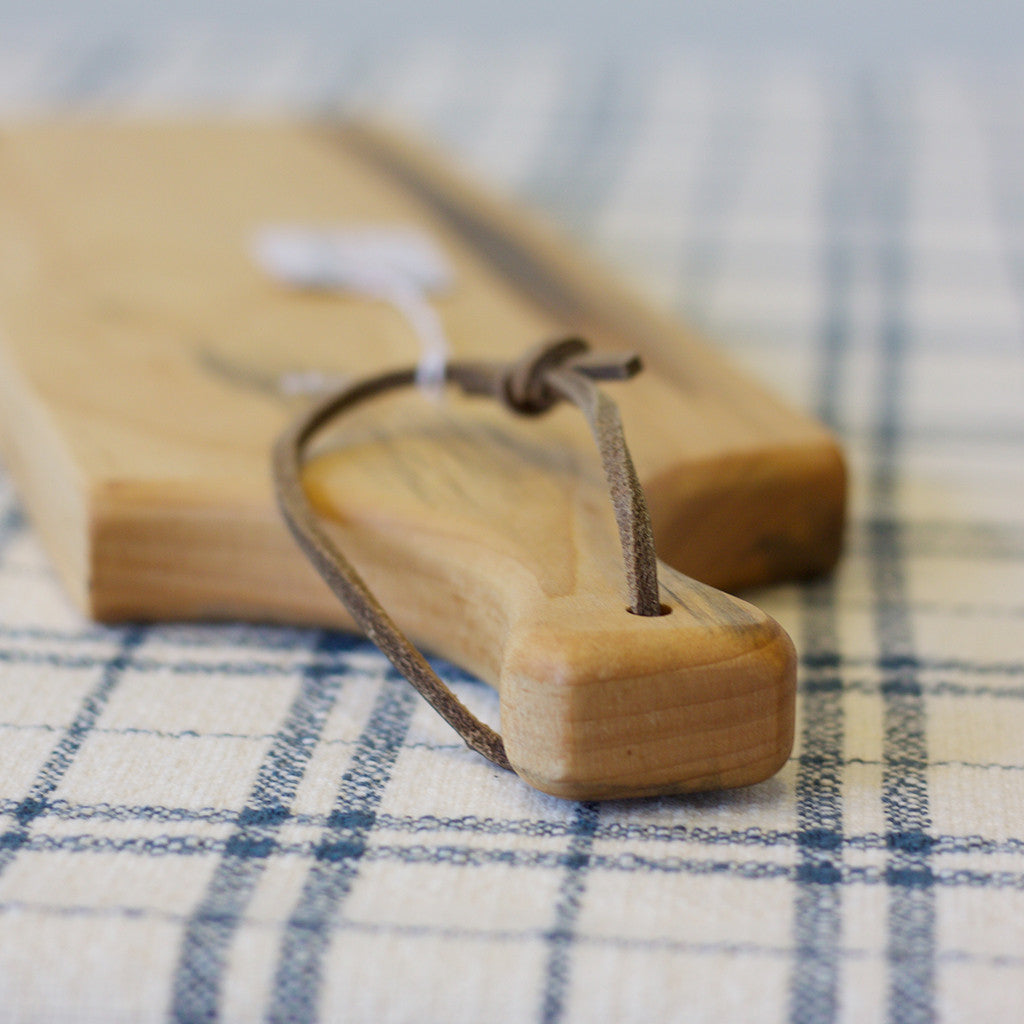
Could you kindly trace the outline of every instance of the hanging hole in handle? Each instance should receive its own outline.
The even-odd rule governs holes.
[[[657,616],[644,616],[635,611],[627,605],[626,610],[629,614],[642,618],[659,618],[671,614],[672,608],[668,605],[661,603],[659,606],[659,612]]]

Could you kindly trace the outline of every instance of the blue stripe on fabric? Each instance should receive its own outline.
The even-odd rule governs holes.
[[[818,828],[810,839],[805,832],[751,828],[732,830],[707,827],[640,825],[623,822],[608,822],[597,825],[593,838],[624,843],[670,843],[700,847],[765,848],[793,848],[805,845],[824,847],[841,845],[858,850],[889,849],[893,842],[885,833],[842,833]],[[430,837],[449,834],[526,837],[551,839],[571,835],[571,827],[562,820],[481,818],[471,815],[455,818],[440,818],[433,815],[398,816],[381,812],[376,815],[375,831]],[[119,822],[130,821],[211,824],[237,823],[237,809],[168,807],[151,805],[81,804],[52,798],[36,820]],[[934,836],[933,854],[976,852],[988,854],[1006,852],[1024,853],[1024,839],[993,839],[976,833],[963,835],[939,834]],[[929,767],[957,767],[1000,772],[1024,772],[1024,765],[934,760],[928,762]],[[292,825],[327,828],[330,814],[290,813],[288,820]],[[0,814],[13,814],[21,800],[0,800]],[[843,764],[880,765],[884,762],[851,757]],[[907,760],[907,765],[923,767]]]
[[[815,686],[802,688],[802,723],[796,782],[797,843],[799,854],[794,922],[795,960],[789,995],[789,1017],[793,1024],[829,1024],[836,1019],[839,1003],[839,972],[842,931],[842,893],[844,833],[842,791],[844,766],[843,747],[845,730],[835,584],[831,579],[807,585],[802,594],[801,665],[818,665],[821,672]],[[859,180],[857,140],[851,119],[834,110],[824,215],[825,227],[824,265],[825,317],[819,332],[816,411],[819,418],[834,429],[840,428],[844,357],[850,337],[850,295],[853,255],[847,223]]]
[[[1024,427],[1011,420],[1005,422],[986,423],[982,424],[969,422],[953,423],[946,421],[919,422],[905,425],[902,431],[903,440],[908,445],[925,448],[946,448],[953,444],[961,452],[976,448],[978,456],[991,454],[990,448],[1013,448],[1024,442]],[[863,431],[855,425],[850,425],[846,430],[847,439],[862,441],[871,439],[870,427]],[[959,336],[962,342],[962,331]]]
[[[984,662],[950,658],[927,658],[901,651],[882,651],[875,657],[856,656],[848,657],[827,652],[815,654],[805,653],[802,659],[803,666],[809,670],[822,668],[829,670],[841,667],[845,669],[868,668],[889,672],[902,669],[912,669],[919,672],[952,672],[981,675],[988,674],[1008,675],[1021,673],[1024,669],[1024,661],[992,661]],[[880,603],[874,606],[888,610],[904,604],[895,597],[883,595]],[[892,538],[880,541],[883,546],[891,545]]]
[[[578,237],[593,238],[595,222],[599,217],[631,154],[631,142],[639,126],[642,107],[641,90],[651,84],[646,76],[624,75],[620,64],[607,60],[596,65],[580,66],[564,76],[566,85],[575,91],[566,91],[561,125],[546,134],[545,143],[532,174],[519,190],[530,203],[549,209],[557,215],[558,221]]]
[[[0,562],[3,559],[10,544],[24,532],[26,525],[26,521],[21,506],[12,500],[0,516]]]
[[[973,521],[969,523],[926,521],[907,522],[906,516],[897,521],[885,516],[873,516],[850,525],[854,528],[849,549],[857,553],[862,550],[869,555],[875,534],[898,528],[902,531],[902,543],[905,556],[912,559],[951,558],[980,562],[993,560],[1015,562],[1024,560],[1024,528],[1010,523]]]
[[[842,682],[842,688],[848,693],[856,693],[868,695],[890,694],[909,688],[922,695],[939,698],[989,698],[1015,701],[1024,699],[1024,687],[1004,687],[980,685],[966,686],[944,681],[925,684],[918,679],[908,683],[897,670],[889,669],[881,681],[850,680]],[[809,680],[803,687],[809,692],[818,689],[836,688],[835,677],[827,677],[823,679]],[[903,674],[919,671],[920,667],[905,666]],[[879,609],[880,614],[884,614],[888,609]]]
[[[708,114],[709,132],[702,144],[703,163],[689,203],[690,222],[685,247],[679,293],[683,297],[682,310],[687,320],[699,327],[709,322],[709,306],[714,278],[721,269],[728,237],[724,222],[727,213],[735,207],[753,159],[757,128],[755,123],[756,109],[747,95],[739,96],[740,85],[731,82],[727,72],[719,72],[727,77],[713,83],[708,102],[715,105]]]
[[[604,935],[578,935],[575,941],[581,946],[661,953],[682,954],[688,957],[759,958],[763,960],[789,960],[793,954],[791,947],[770,945],[754,942],[697,942],[682,940]],[[336,931],[369,935],[389,935],[420,939],[430,943],[458,940],[507,945],[511,943],[534,944],[548,933],[527,929],[517,930],[340,920],[334,926]],[[101,906],[80,905],[68,906],[21,900],[0,902],[0,914],[36,915],[64,919],[118,919],[155,921],[180,925],[184,916],[160,909],[105,904]],[[1019,971],[1024,965],[1024,956],[1009,954],[981,954],[953,948],[944,951],[936,958],[941,964],[970,965],[999,970]],[[837,952],[844,962],[863,962],[871,958],[871,954],[862,948],[842,947]],[[275,922],[265,921],[256,926],[275,928]]]
[[[877,428],[867,491],[875,518],[889,526],[872,531],[870,568],[873,590],[884,606],[875,619],[875,631],[882,660],[888,664],[880,691],[883,703],[883,733],[882,806],[891,843],[886,875],[889,888],[887,955],[889,966],[888,1019],[896,1024],[928,1024],[935,1019],[935,907],[927,773],[926,707],[919,676],[919,662],[907,600],[906,563],[897,490],[900,470],[902,414],[908,380],[910,347],[905,305],[907,266],[905,231],[910,140],[896,128],[894,109],[883,109],[880,96],[865,94],[866,119],[874,130],[876,209],[881,240],[876,263],[880,298],[880,337]],[[885,102],[897,104],[888,94]]]
[[[53,80],[53,98],[62,104],[78,105],[94,102],[102,97],[116,94],[119,88],[125,88],[124,82],[139,56],[138,49],[129,39],[112,35],[84,47],[80,40],[73,41],[70,48],[69,59],[64,66],[63,74]]]
[[[258,661],[254,659],[246,661],[211,662],[192,661],[175,658],[160,658],[151,657],[138,659],[136,668],[145,673],[167,673],[190,676],[279,676],[294,673],[295,667],[276,661]],[[108,660],[106,654],[88,655],[65,654],[61,652],[0,649],[0,662],[43,665],[71,669],[94,669],[104,666]]]
[[[983,618],[987,620],[1013,620],[1024,618],[1024,605],[1010,605],[998,603],[998,594],[993,594],[990,601],[973,601],[963,600],[960,594],[948,594],[944,601],[942,594],[937,594],[928,599],[915,600],[914,605],[915,613],[919,616],[926,616],[960,621],[966,618]],[[844,611],[855,613],[877,609],[885,606],[877,601],[854,595],[848,597],[844,595],[843,604]]]
[[[140,626],[124,629],[117,651],[103,663],[103,670],[97,683],[87,694],[74,717],[37,773],[26,795],[7,813],[14,823],[0,835],[0,874],[8,867],[22,847],[28,842],[32,822],[46,812],[49,798],[65,776],[109,701],[137,649],[146,638],[146,630]]]
[[[559,853],[547,849],[493,848],[454,844],[404,845],[383,842],[365,843],[356,838],[349,848],[345,837],[335,846],[312,841],[286,840],[277,835],[272,843],[253,843],[242,855],[249,860],[287,859],[317,861],[356,859],[366,862],[456,866],[469,869],[496,864],[519,869],[559,872],[578,864],[581,854],[573,851]],[[647,856],[631,852],[615,854],[586,854],[587,874],[606,873],[620,875],[713,876],[756,881],[784,880],[800,882],[801,864],[781,864],[774,861],[701,856]],[[230,839],[212,839],[208,834],[131,837],[92,835],[46,835],[35,831],[18,848],[36,853],[73,854],[121,853],[142,857],[226,855],[233,847]],[[843,862],[836,883],[850,887],[921,888],[923,883],[934,887],[1024,891],[1024,872],[1017,870],[987,870],[936,867],[928,874],[894,868],[892,863],[858,866]],[[906,850],[908,846],[935,859],[940,854],[1023,855],[1024,845],[1020,840],[997,841],[978,836],[955,837],[914,833],[901,833],[844,840],[845,847],[872,850]],[[808,832],[804,841],[808,847],[826,848],[834,841],[827,832]],[[545,935],[559,937],[565,930],[555,927]]]
[[[842,900],[844,833],[842,796],[844,724],[842,687],[802,690],[803,722],[796,785],[797,844],[799,855],[796,871],[797,892],[794,914],[795,963],[790,985],[790,1020],[797,1024],[826,1024],[836,1019],[839,1002],[839,949],[842,937]],[[830,580],[806,588],[804,602],[804,648],[836,650],[837,642],[835,586]]]
[[[557,1024],[564,1019],[570,979],[571,957],[576,937],[575,933],[588,873],[592,865],[594,838],[599,825],[600,805],[589,802],[576,805],[570,829],[571,839],[566,853],[561,861],[565,869],[556,904],[553,929],[545,936],[548,948],[540,1013],[541,1024]]]
[[[933,658],[882,651],[877,657],[847,656],[830,652],[820,652],[803,657],[801,667],[810,672],[825,670],[831,677],[833,669],[864,669],[888,672],[908,666],[922,673],[952,673],[969,676],[1024,676],[1024,661],[978,661],[955,658]],[[281,676],[293,672],[295,667],[273,661],[258,661],[205,663],[171,658],[137,657],[132,663],[140,672],[190,676],[227,675],[236,677]],[[57,669],[88,670],[104,668],[109,660],[107,654],[77,655],[58,652],[0,649],[0,663],[47,665]],[[928,692],[939,692],[944,688],[957,695],[1019,695],[1019,690],[978,685],[955,684],[947,681],[933,682],[921,681],[920,685]],[[898,606],[896,598],[882,594],[872,608],[887,610]],[[846,684],[869,688],[877,683],[853,680]]]
[[[984,144],[990,156],[992,171],[991,180],[995,212],[995,225],[1002,235],[1002,252],[1009,274],[1012,294],[1018,305],[1018,319],[1024,311],[1024,191],[1021,187],[1021,155],[1024,151],[1024,125],[1018,116],[1011,119],[996,117],[981,120],[988,125]],[[1020,436],[1024,436],[1024,408],[1018,406]],[[1013,351],[1019,352],[1020,330],[1019,325]],[[962,350],[963,340],[962,333],[957,339]]]
[[[322,632],[292,703],[259,769],[244,809],[236,818],[237,829],[223,845],[222,855],[211,877],[203,897],[185,926],[179,958],[172,984],[170,1019],[190,1024],[217,1020],[229,946],[270,857],[279,848],[278,833],[290,815],[290,806],[344,680],[336,665],[323,665],[316,657],[337,652],[338,634]]]
[[[148,636],[153,642],[172,644],[176,647],[187,649],[225,648],[240,649],[258,649],[262,651],[292,651],[305,646],[310,629],[233,623],[219,623],[215,625],[168,623],[163,624],[151,623],[148,627]],[[0,638],[8,640],[23,640],[66,643],[107,642],[118,637],[117,627],[86,624],[71,630],[48,627],[0,624]],[[358,636],[350,636],[352,650],[370,646]]]
[[[350,892],[375,825],[378,809],[420,698],[402,677],[389,672],[341,784],[324,832],[315,845],[313,858],[301,894],[285,926],[267,1020],[276,1024],[312,1024],[316,1019],[324,969],[323,962],[340,908]]]

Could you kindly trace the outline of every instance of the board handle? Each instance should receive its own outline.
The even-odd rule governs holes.
[[[761,782],[782,768],[792,749],[796,684],[796,654],[791,640],[779,624],[756,607],[686,577],[661,564],[665,615],[643,619],[615,606],[616,588],[590,587],[591,600],[541,601],[510,630],[498,673],[502,730],[507,756],[517,773],[532,785],[550,794],[575,799],[611,799],[729,788]]]
[[[564,797],[594,799],[740,785],[759,780],[777,770],[791,748],[795,659],[791,642],[779,625],[753,607],[662,567],[674,586],[660,584],[650,521],[615,406],[589,378],[626,378],[640,367],[635,357],[587,359],[588,345],[574,338],[539,346],[514,364],[462,363],[449,365],[445,375],[469,394],[491,395],[522,415],[538,415],[567,398],[585,414],[601,454],[619,530],[629,603],[615,607],[615,584],[595,576],[559,608],[548,587],[514,584],[496,604],[504,623],[491,639],[502,653],[494,681],[500,692],[505,740],[462,706],[392,619],[322,525],[306,494],[302,474],[306,445],[327,422],[363,400],[415,381],[415,369],[393,371],[352,385],[322,401],[283,434],[275,448],[274,472],[280,509],[299,544],[361,628],[472,748],[545,792]],[[455,543],[445,577],[450,581],[474,576],[472,560],[460,566]],[[402,552],[415,562],[414,524],[409,524]],[[477,580],[476,591],[489,585],[485,578]]]

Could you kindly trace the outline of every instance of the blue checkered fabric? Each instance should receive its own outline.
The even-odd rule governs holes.
[[[245,625],[94,626],[69,606],[5,476],[0,480],[0,1022],[273,1021],[444,1024],[614,1022],[1013,1022],[1024,1019],[1024,132],[1019,77],[927,64],[855,75],[811,61],[718,61],[673,44],[605,59],[553,39],[515,46],[440,35],[394,47],[214,31],[89,33],[28,19],[0,37],[0,107],[6,115],[68,107],[107,111],[344,107],[384,111],[437,134],[467,166],[541,209],[797,404],[826,420],[845,442],[854,481],[847,552],[833,577],[750,595],[789,629],[800,651],[798,747],[777,778],[748,790],[603,805],[548,799],[468,752],[365,641],[330,632]],[[491,691],[445,664],[442,674],[484,717],[497,715]]]

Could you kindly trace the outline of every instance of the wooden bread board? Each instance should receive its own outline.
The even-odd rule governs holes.
[[[845,494],[843,458],[829,433],[745,376],[689,331],[650,308],[529,215],[469,184],[423,146],[369,125],[71,121],[9,126],[0,131],[0,445],[32,518],[72,596],[95,619],[250,619],[345,625],[350,621],[296,549],[274,506],[267,467],[273,439],[304,402],[276,389],[280,375],[304,370],[351,378],[416,360],[416,346],[404,322],[388,307],[368,300],[289,291],[266,278],[246,254],[251,233],[265,223],[414,225],[431,235],[455,266],[456,285],[435,302],[458,357],[512,358],[543,337],[579,332],[599,347],[640,351],[649,370],[628,384],[613,385],[651,510],[660,557],[685,573],[727,590],[828,571],[840,550]],[[414,512],[423,487],[516,501],[509,484],[509,453],[541,465],[546,489],[521,503],[554,501],[560,479],[595,474],[592,442],[571,410],[521,425],[499,408],[451,396],[439,408],[412,394],[368,409],[346,425],[347,437],[380,449],[363,494],[367,462],[345,486],[323,480],[331,459],[310,468],[313,488],[363,509],[389,493]],[[520,509],[513,528],[526,536],[547,528]],[[354,542],[381,546],[389,533],[355,530]]]

